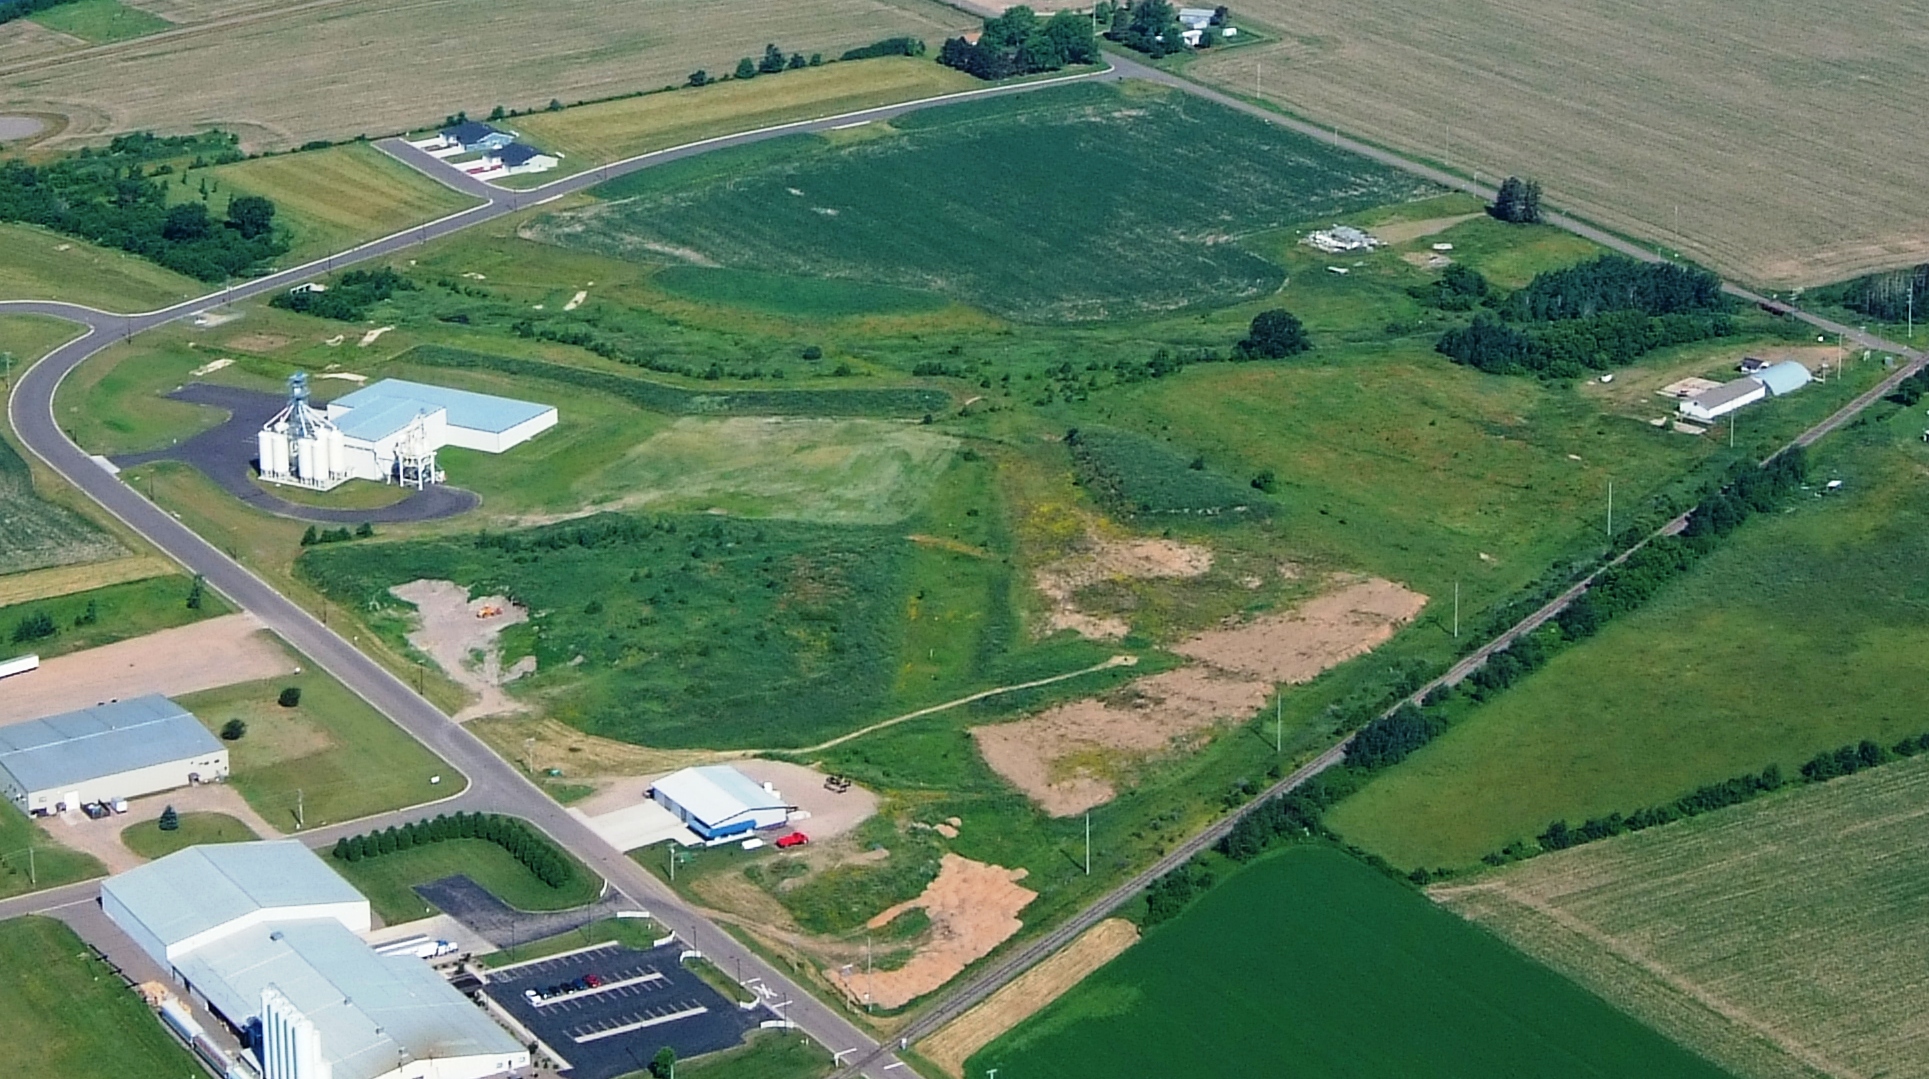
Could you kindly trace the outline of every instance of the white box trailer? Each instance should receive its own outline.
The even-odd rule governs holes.
[[[0,661],[0,678],[21,674],[37,669],[40,665],[40,660],[37,654],[30,654],[11,659]]]

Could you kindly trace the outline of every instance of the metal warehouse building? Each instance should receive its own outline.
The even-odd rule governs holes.
[[[727,764],[685,768],[657,780],[650,789],[651,798],[677,816],[705,840],[720,839],[786,823],[790,808],[774,789],[757,783]]]
[[[28,814],[45,814],[91,802],[132,797],[225,778],[229,773],[229,752],[194,716],[164,696],[150,695],[0,727],[0,785],[9,799]]]
[[[281,840],[189,848],[109,879],[102,886],[102,908],[111,920],[243,1038],[264,1079],[481,1079],[526,1069],[531,1059],[525,1047],[414,955],[380,955],[359,937],[372,924],[368,901],[298,840]]]

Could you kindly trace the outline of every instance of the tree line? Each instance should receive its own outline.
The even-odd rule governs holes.
[[[335,859],[349,863],[453,839],[481,839],[501,847],[545,884],[553,888],[564,888],[577,880],[577,864],[545,836],[520,818],[492,813],[458,813],[451,815],[440,814],[429,820],[339,839],[331,852]]]
[[[417,290],[418,286],[412,280],[388,267],[372,270],[355,269],[342,274],[323,288],[301,287],[275,295],[270,301],[270,306],[338,321],[357,322],[363,321],[374,304],[391,298],[396,292]]]
[[[1120,5],[1102,1],[1095,9],[1095,19],[1108,25],[1106,38],[1155,59],[1191,50],[1185,39],[1186,27],[1179,21],[1177,9],[1165,0],[1128,0]],[[1217,6],[1209,22],[1208,29],[1226,26],[1231,18],[1228,7]],[[1215,37],[1212,33],[1201,33],[1199,47],[1210,48]]]
[[[1868,275],[1811,292],[1811,299],[1825,303],[1834,303],[1884,322],[1902,322],[1913,314],[1929,318],[1929,306],[1924,303],[1929,296],[1929,262],[1911,267]]]
[[[0,24],[28,17],[41,11],[72,1],[73,0],[0,0]]]
[[[275,228],[276,207],[271,200],[257,196],[231,196],[221,219],[209,210],[204,178],[203,200],[169,204],[167,184],[151,178],[145,164],[156,157],[184,151],[205,141],[194,137],[164,139],[146,133],[118,138],[105,150],[88,150],[38,166],[14,158],[0,164],[0,221],[29,223],[139,256],[206,283],[261,273],[269,260],[289,250],[289,240]],[[163,164],[152,175],[172,174],[172,167]]]
[[[1003,15],[985,20],[977,43],[958,36],[944,41],[937,62],[988,81],[1026,74],[1055,71],[1070,65],[1095,63],[1099,56],[1090,20],[1069,10],[1061,10],[1043,21],[1028,7],[1020,5],[1008,9]]]

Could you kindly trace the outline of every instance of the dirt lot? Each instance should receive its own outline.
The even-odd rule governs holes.
[[[505,627],[528,620],[528,611],[497,595],[469,600],[465,589],[449,581],[418,580],[392,588],[390,593],[416,606],[421,624],[407,636],[411,645],[431,656],[447,675],[478,698],[453,716],[458,723],[483,716],[523,710],[523,706],[503,692],[501,685],[533,670],[534,657],[526,657],[504,671],[497,638]]]
[[[869,1000],[883,1009],[897,1008],[939,988],[1023,928],[1017,915],[1037,894],[1018,885],[1027,871],[985,864],[946,853],[939,874],[918,897],[884,910],[867,924],[879,929],[907,910],[923,907],[931,922],[928,939],[901,969],[867,973],[859,963],[849,972],[827,971],[828,978],[858,1004]]]
[[[0,723],[18,722],[114,700],[156,693],[172,696],[267,678],[295,669],[289,654],[255,617],[245,613],[225,616],[51,659],[35,671],[8,679],[0,696]]]
[[[1139,939],[1138,927],[1124,918],[1109,918],[1092,927],[1069,944],[919,1044],[919,1051],[953,1076],[961,1076],[965,1062],[974,1053],[1061,996],[1073,986],[1123,952]]]
[[[739,758],[727,762],[757,782],[773,784],[787,803],[810,813],[809,817],[796,823],[796,828],[820,842],[848,833],[876,813],[880,799],[871,791],[854,785],[841,794],[825,789],[826,773],[805,766],[771,760]],[[602,780],[598,784],[602,789],[573,807],[588,815],[595,816],[634,805],[646,795],[651,783],[665,772]]]
[[[1075,596],[1082,589],[1109,579],[1197,578],[1207,572],[1213,564],[1213,553],[1205,548],[1162,539],[1137,539],[1125,541],[1092,540],[1078,553],[1040,568],[1035,575],[1035,586],[1051,601],[1046,633],[1069,629],[1094,639],[1117,639],[1126,635],[1131,628],[1122,618],[1093,616],[1078,609]]]
[[[42,821],[42,826],[62,844],[95,856],[114,874],[144,864],[146,859],[128,850],[121,840],[121,833],[132,826],[159,818],[166,807],[171,805],[179,812],[218,812],[240,820],[259,837],[274,838],[281,834],[244,801],[238,791],[229,786],[217,784],[159,793],[130,801],[128,813],[92,821],[77,811]]]
[[[1261,707],[1277,683],[1298,684],[1385,641],[1423,608],[1427,598],[1383,579],[1341,580],[1336,588],[1285,613],[1201,633],[1173,647],[1195,664],[1134,681],[1118,693],[1070,702],[1017,722],[976,728],[971,732],[987,764],[1054,816],[1069,816],[1111,800],[1136,766],[1160,754],[1190,751],[1223,722],[1241,720]]]
[[[1387,244],[1396,246],[1437,234],[1464,222],[1483,216],[1477,213],[1410,221],[1396,221],[1372,227],[1369,232]]]

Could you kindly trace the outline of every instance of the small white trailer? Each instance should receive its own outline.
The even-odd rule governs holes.
[[[37,654],[30,654],[0,661],[0,678],[21,674],[37,669],[40,665],[40,660]]]

